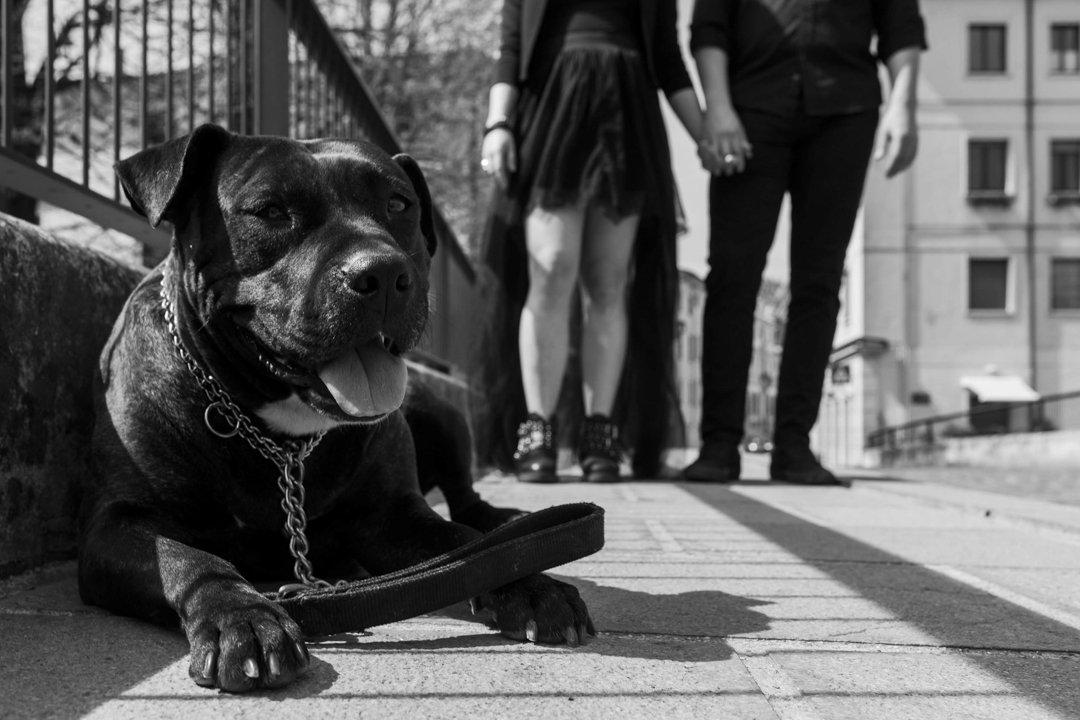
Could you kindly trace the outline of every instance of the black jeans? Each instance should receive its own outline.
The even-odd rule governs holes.
[[[712,177],[710,188],[711,232],[707,297],[704,312],[702,372],[703,394],[701,429],[702,442],[738,442],[743,436],[748,375],[751,357],[755,305],[768,250],[772,243],[784,193],[791,193],[790,297],[778,384],[774,441],[779,446],[808,446],[810,431],[817,419],[825,371],[833,344],[845,256],[860,202],[878,119],[877,109],[847,115],[781,117],[740,110],[740,117],[754,150],[743,174]]]

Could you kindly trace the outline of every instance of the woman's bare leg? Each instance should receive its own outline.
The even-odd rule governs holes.
[[[525,225],[526,247],[529,257],[529,292],[520,318],[519,345],[523,386],[528,411],[550,420],[555,410],[569,352],[569,319],[570,304],[577,281],[581,259],[582,239],[585,217],[584,207],[579,205],[552,209],[535,208],[527,217]]]
[[[599,208],[589,208],[586,215],[585,234],[581,251],[581,278],[583,309],[582,356],[585,414],[610,415],[614,405],[626,354],[628,337],[627,291],[630,277],[631,261],[640,215],[633,215],[614,222]]]

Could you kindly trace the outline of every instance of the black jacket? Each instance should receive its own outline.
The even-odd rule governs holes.
[[[646,64],[654,84],[668,96],[692,85],[678,42],[677,27],[677,0],[640,0],[642,37]],[[504,0],[502,14],[500,56],[496,68],[496,81],[516,85],[530,79],[531,64],[534,58],[547,0]]]
[[[691,52],[707,46],[719,47],[728,54],[730,90],[735,107],[786,115],[801,108],[811,115],[843,114],[877,107],[882,102],[876,60],[886,60],[896,51],[910,47],[926,48],[924,23],[919,11],[918,0],[696,0],[691,28]],[[872,51],[872,41],[876,36],[876,53]]]

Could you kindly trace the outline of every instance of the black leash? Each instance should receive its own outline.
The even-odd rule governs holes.
[[[513,581],[587,556],[600,550],[604,543],[603,509],[591,503],[576,503],[554,506],[516,519],[450,552],[396,572],[337,586],[310,588],[284,596],[279,592],[265,593],[266,597],[279,603],[309,637],[361,631],[369,627],[403,620],[465,601]]]

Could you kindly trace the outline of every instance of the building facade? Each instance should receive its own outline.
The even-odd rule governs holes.
[[[776,390],[787,300],[787,286],[767,277],[762,283],[755,314],[753,349],[747,392],[745,433],[747,437],[772,438]],[[705,294],[704,281],[691,272],[681,269],[678,315],[678,333],[675,350],[677,388],[686,431],[687,447],[696,448],[700,446],[701,391],[701,341]]]
[[[869,432],[924,417],[968,410],[979,398],[979,378],[1009,377],[1043,396],[1080,389],[1080,3],[1075,0],[921,0],[931,50],[923,55],[919,89],[920,152],[913,169],[888,181],[879,167],[872,168],[849,254],[833,357],[814,443],[825,461],[837,465],[861,465],[873,457],[864,452]],[[1080,402],[1046,406],[1051,427],[1077,427]]]

